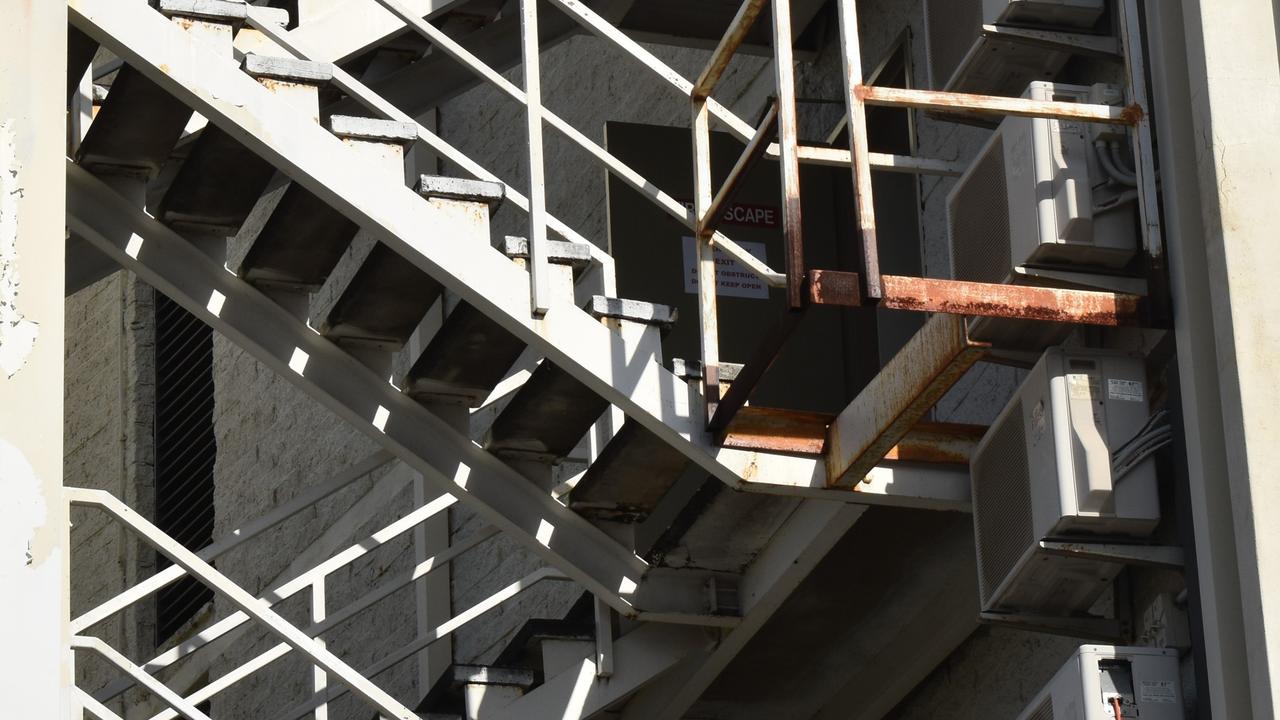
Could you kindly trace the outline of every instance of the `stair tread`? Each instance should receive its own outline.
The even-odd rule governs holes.
[[[543,640],[557,640],[594,642],[595,636],[594,627],[591,623],[573,620],[560,620],[540,618],[534,618],[525,622],[512,638],[494,662],[495,665],[508,667],[529,666],[530,660],[535,660],[540,666],[541,660],[537,655],[537,648]]]
[[[151,179],[158,175],[192,115],[192,110],[141,73],[126,64],[118,72],[107,98],[91,125],[77,153],[78,163],[90,170],[123,173]]]
[[[158,0],[157,9],[162,13],[169,16],[174,15],[220,21],[242,22],[248,18],[248,4],[243,0]]]
[[[276,172],[273,167],[216,126],[210,125],[205,128],[192,146],[189,154],[173,181],[160,206],[158,215],[165,223],[173,225],[193,225],[222,230],[229,235],[234,235],[245,221]]]
[[[490,432],[488,447],[491,451],[502,453],[526,453],[560,458],[567,456],[609,406],[608,402],[572,376],[549,361],[544,361],[494,422]]]
[[[330,82],[333,78],[334,68],[333,63],[309,61],[295,58],[266,55],[255,53],[247,53],[243,62],[244,72],[257,79],[269,79],[299,84],[311,84],[318,85]]]
[[[240,276],[250,280],[313,288],[322,285],[358,231],[358,226],[319,198],[295,183],[275,189],[275,197],[264,196],[255,206],[233,245],[240,247],[239,256],[230,265]]]
[[[687,458],[661,439],[635,422],[628,419],[570,493],[570,507],[585,515],[600,518],[638,520],[646,517],[681,476],[689,464]]]
[[[505,198],[505,185],[495,182],[424,174],[419,176],[415,190],[424,197],[486,203],[492,211]]]
[[[442,286],[427,274],[386,246],[361,233],[350,252],[345,253],[323,288],[317,294],[316,312],[312,319],[312,325],[325,335],[337,338],[356,339],[400,345],[405,342],[442,292]]]
[[[398,361],[399,366],[406,369],[398,373],[400,384],[411,396],[454,394],[468,398],[473,408],[483,402],[516,362],[525,347],[524,343],[474,307],[464,303],[454,309],[420,355],[413,359],[404,358]]]

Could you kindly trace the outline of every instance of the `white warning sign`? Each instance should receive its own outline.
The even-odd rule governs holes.
[[[760,299],[768,299],[768,288],[763,280],[718,248],[714,252],[717,286],[716,295],[721,296]],[[698,283],[695,238],[686,235],[683,239],[684,276],[685,293],[698,294]],[[766,263],[765,244],[745,241],[737,243],[753,256]]]

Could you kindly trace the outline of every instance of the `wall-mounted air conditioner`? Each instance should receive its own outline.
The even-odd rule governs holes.
[[[1149,397],[1143,360],[1116,351],[1052,348],[1045,353],[977,447],[970,464],[981,605],[984,612],[1008,612],[1063,616],[1088,610],[1124,566],[1117,562],[1056,554],[1040,546],[1042,541],[1131,542],[1150,536],[1160,518],[1153,457],[1130,453],[1148,428]]]
[[[1137,211],[1124,169],[1115,166],[1123,160],[1099,144],[1089,124],[1076,121],[1010,117],[1001,124],[947,197],[953,279],[998,284],[1028,277],[1015,269],[1034,268],[1080,272],[1115,272],[1130,263],[1139,245]],[[1039,82],[1032,83],[1022,96],[1039,101],[1095,102],[1109,94],[1118,99],[1118,92],[1109,92],[1105,86],[1090,87]],[[1053,326],[1037,328],[1018,323],[981,321],[973,328],[974,335],[1000,344],[1001,334],[1015,336],[1031,331],[1047,332],[1040,347],[1062,340]]]
[[[1073,54],[1066,44],[1048,41],[1043,37],[1017,30],[1078,32],[1093,28],[1105,14],[1105,0],[926,0],[925,16],[930,83],[932,88],[971,93],[1016,96],[1032,81],[1053,79]]]
[[[1018,720],[1183,720],[1184,715],[1179,677],[1178,655],[1174,650],[1139,647],[1122,647],[1087,645],[1080,648],[1019,716]]]

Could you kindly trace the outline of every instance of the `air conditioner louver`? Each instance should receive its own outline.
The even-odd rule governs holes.
[[[1004,143],[998,134],[982,153],[948,202],[949,220],[952,237],[960,241],[953,243],[953,273],[955,278],[969,281],[999,283],[1008,280],[1012,267],[1009,208]]]
[[[1068,615],[1088,611],[1123,566],[1115,562],[1054,555],[1041,548],[1040,541],[1089,539],[1107,542],[1132,542],[1149,536],[1160,518],[1153,458],[1149,458],[1117,482],[1111,469],[1111,453],[1139,433],[1149,417],[1143,361],[1122,352],[1053,348],[1045,353],[980,443],[970,463],[981,604],[984,612],[1026,612],[1043,615]]]

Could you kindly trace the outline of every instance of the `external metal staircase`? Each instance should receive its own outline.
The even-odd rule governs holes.
[[[615,297],[612,259],[544,211],[538,171],[528,198],[501,183],[328,60],[308,59],[270,10],[227,0],[159,0],[158,6],[120,0],[70,0],[69,92],[75,89],[101,45],[125,62],[67,168],[69,231],[175,300],[381,445],[385,453],[272,511],[254,526],[195,555],[104,493],[73,489],[70,502],[110,512],[174,559],[176,565],[72,622],[79,649],[101,653],[132,676],[84,702],[100,718],[114,717],[103,704],[135,682],[149,687],[169,704],[157,717],[205,717],[194,706],[286,653],[301,652],[318,668],[314,698],[282,716],[303,717],[349,689],[386,716],[412,719],[434,711],[476,717],[582,717],[616,704],[672,666],[695,667],[688,684],[627,717],[666,717],[708,683],[869,504],[963,510],[969,501],[965,474],[951,465],[896,465],[880,462],[887,455],[910,460],[911,432],[931,402],[915,394],[904,409],[863,399],[872,411],[848,411],[877,424],[855,458],[824,436],[833,419],[807,419],[818,439],[802,452],[745,439],[743,425],[708,426],[708,410],[731,385],[717,361],[664,366],[660,335],[679,319],[667,307]],[[476,511],[493,528],[467,543],[444,549],[350,607],[325,615],[324,577],[369,550],[358,542],[256,599],[209,565],[215,557],[339,489],[394,455],[443,494],[373,536],[375,545],[401,535],[458,501]],[[520,541],[548,564],[371,667],[353,669],[314,638],[500,531]],[[388,696],[371,678],[538,582],[572,580],[591,594],[589,632],[531,631],[503,654],[508,670],[453,667],[423,705]],[[226,596],[242,611],[140,667],[84,634],[95,623],[188,572]],[[232,632],[250,619],[269,628],[281,644],[185,699],[161,687],[152,675]],[[420,176],[405,184],[405,148],[424,140],[481,180]],[[526,88],[516,88],[489,68],[484,78],[523,98],[532,122],[572,134],[555,115],[537,113],[536,53],[525,30]],[[698,218],[716,217],[709,188],[701,189],[696,216],[659,191],[651,199],[696,226],[699,238],[735,252],[736,246]],[[488,213],[500,202],[513,202],[533,217],[529,238],[491,238]],[[321,599],[309,628],[289,624],[270,606],[309,589]],[[275,57],[233,50],[233,37],[245,26],[295,56]],[[795,105],[757,130],[730,122],[759,154],[767,151],[768,126],[783,115],[783,163]],[[377,3],[446,49],[452,41],[392,0]],[[556,2],[605,35],[608,23],[576,0]],[[372,111],[378,118],[322,112],[321,97],[337,90],[344,109]],[[733,116],[681,79],[700,112]],[[639,188],[647,184],[597,147],[604,164]],[[979,353],[960,329],[954,357],[971,364]],[[587,461],[581,473],[558,472],[566,458]],[[775,286],[784,278],[763,268]]]

